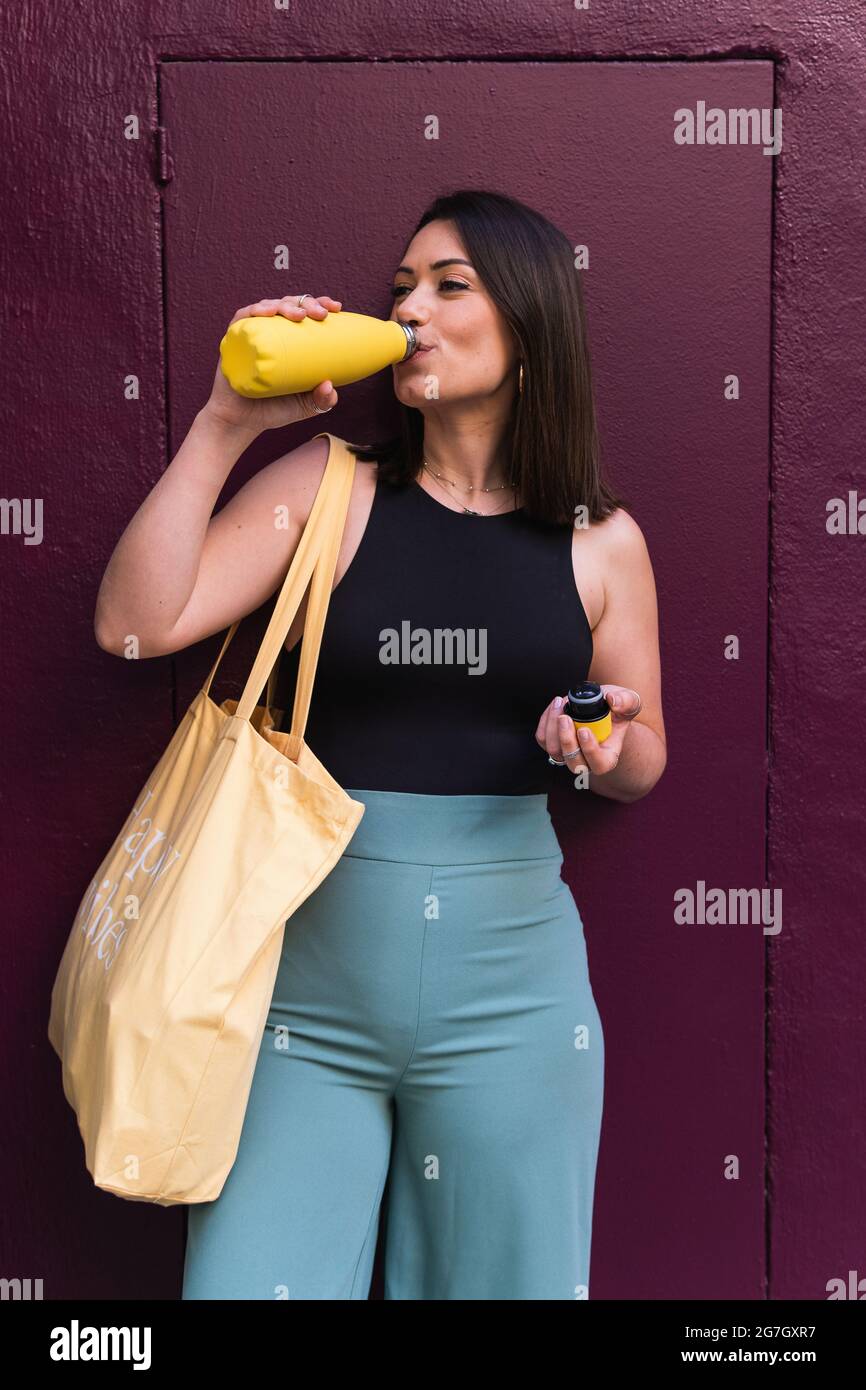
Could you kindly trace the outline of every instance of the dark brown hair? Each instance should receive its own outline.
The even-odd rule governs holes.
[[[431,220],[452,220],[483,285],[515,334],[524,371],[522,394],[516,391],[505,444],[510,460],[509,482],[518,490],[517,500],[529,518],[554,524],[574,523],[575,507],[585,504],[590,522],[600,521],[625,503],[602,480],[582,288],[568,237],[544,216],[512,197],[488,191],[463,189],[436,198],[423,213],[408,241]],[[424,424],[422,411],[400,404],[400,433],[370,446],[349,446],[359,460],[378,463],[378,477],[392,485],[407,485],[421,470]]]

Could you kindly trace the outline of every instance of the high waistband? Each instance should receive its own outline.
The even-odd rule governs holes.
[[[440,795],[380,790],[345,788],[349,796],[364,803],[366,810],[345,852],[348,856],[411,863],[447,865],[548,858],[562,854],[547,806],[547,794],[507,795],[464,794]]]

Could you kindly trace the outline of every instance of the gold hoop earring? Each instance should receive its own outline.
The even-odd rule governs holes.
[[[519,394],[522,394],[524,389],[523,385],[524,375],[523,364],[521,361],[519,369]]]

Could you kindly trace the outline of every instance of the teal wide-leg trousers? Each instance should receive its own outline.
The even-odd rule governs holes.
[[[543,795],[432,795],[347,788],[367,809],[345,855],[287,923],[281,960],[256,1066],[237,1157],[217,1200],[190,1206],[182,1299],[348,1300],[368,1298],[379,1224],[383,1224],[386,1299],[571,1300],[589,1297],[592,1212],[603,1099],[604,1040],[590,982],[581,916],[560,871],[563,858]]]

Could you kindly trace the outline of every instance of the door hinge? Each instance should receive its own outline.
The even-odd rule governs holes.
[[[173,167],[168,146],[168,129],[159,125],[156,129],[157,178],[159,183],[165,185],[173,179]]]

